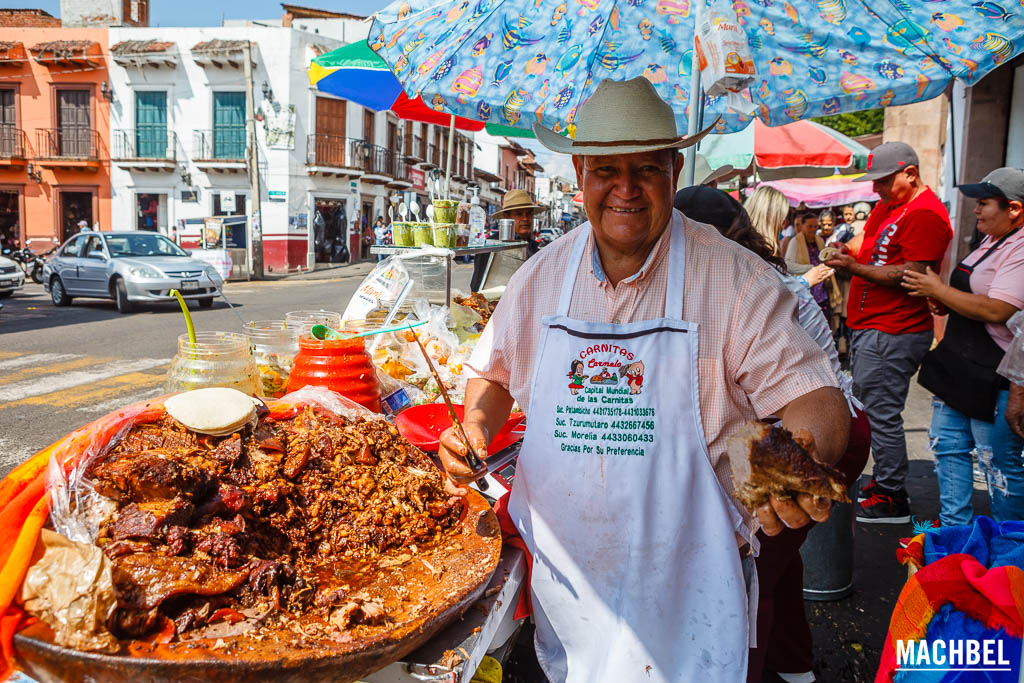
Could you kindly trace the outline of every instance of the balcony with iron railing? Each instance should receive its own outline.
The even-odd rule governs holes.
[[[12,160],[20,160],[25,158],[27,153],[27,137],[24,131],[12,125],[6,124],[0,126],[0,162]]]
[[[307,172],[328,175],[358,177],[365,173],[361,161],[362,157],[358,150],[364,142],[363,140],[325,134],[308,134],[307,139],[306,161]]]
[[[112,161],[122,167],[159,170],[173,170],[176,165],[178,142],[176,134],[164,128],[154,127],[155,128],[117,129],[112,132]]]
[[[329,175],[361,177],[369,183],[390,184],[397,181],[403,184],[408,178],[408,167],[401,154],[378,145],[374,145],[362,139],[322,134],[309,134],[307,138],[306,164],[308,172]]]
[[[193,131],[192,159],[195,165],[206,170],[234,172],[246,170],[247,145],[246,140],[246,130],[244,125],[231,125],[229,126],[220,126],[209,129]]]
[[[37,163],[44,166],[95,171],[100,168],[101,148],[100,137],[96,130],[83,126],[64,126],[59,128],[45,129],[37,129],[35,151]]]

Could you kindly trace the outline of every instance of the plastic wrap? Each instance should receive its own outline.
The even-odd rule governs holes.
[[[1006,352],[998,370],[1000,374],[1016,384],[1024,385],[1024,311],[1019,311],[1007,321],[1007,326],[1015,336]]]
[[[111,414],[74,433],[54,450],[49,461],[46,486],[51,498],[50,517],[54,528],[58,533],[72,541],[91,544],[95,542],[100,525],[114,509],[114,503],[96,491],[92,483],[85,475],[94,461],[108,452],[137,424],[158,421],[165,414],[163,403],[167,396],[156,400],[134,405]],[[272,418],[285,419],[295,416],[307,405],[317,405],[325,412],[346,418],[383,419],[382,415],[374,413],[345,397],[324,387],[307,386],[277,399],[266,401]]]

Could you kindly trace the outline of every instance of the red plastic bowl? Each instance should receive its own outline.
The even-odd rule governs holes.
[[[411,407],[399,413],[395,418],[395,425],[406,439],[423,450],[433,452],[438,450],[440,434],[452,425],[446,406],[442,404],[424,404]],[[488,446],[488,454],[497,453],[522,438],[526,429],[517,429],[525,419],[524,413],[513,413]],[[463,419],[463,405],[454,405],[457,418]]]

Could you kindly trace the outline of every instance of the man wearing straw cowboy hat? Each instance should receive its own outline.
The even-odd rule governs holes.
[[[514,226],[515,239],[527,242],[527,258],[537,253],[540,247],[533,235],[533,219],[536,214],[545,211],[547,207],[537,204],[529,192],[522,189],[514,189],[509,191],[504,195],[501,209],[493,214],[492,218],[496,220],[503,219],[511,219],[515,221]],[[471,291],[475,292],[479,290],[488,263],[492,254],[480,254],[475,257],[473,274],[471,280]]]
[[[515,272],[470,361],[464,427],[471,444],[481,456],[516,400],[529,418],[507,511],[532,554],[531,590],[538,660],[553,681],[743,681],[756,609],[756,582],[751,577],[755,523],[733,496],[732,468],[725,441],[748,420],[776,415],[789,430],[808,429],[822,461],[834,463],[845,449],[849,422],[847,408],[824,354],[796,322],[796,301],[766,263],[706,225],[691,221],[671,207],[682,161],[676,150],[695,144],[707,131],[691,137],[678,136],[672,111],[644,77],[622,82],[604,81],[579,111],[575,141],[535,125],[541,144],[572,156],[589,221],[551,245]],[[756,511],[757,522],[770,534],[828,517],[829,504],[804,497],[772,501]],[[441,458],[455,486],[479,477],[465,464],[463,443],[449,431],[442,436]]]

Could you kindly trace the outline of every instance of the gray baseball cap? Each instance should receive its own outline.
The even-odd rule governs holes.
[[[868,165],[867,172],[861,177],[854,179],[854,182],[867,182],[877,180],[898,172],[909,166],[919,167],[918,157],[914,149],[904,142],[886,142],[873,149],[868,158]]]
[[[1008,167],[1002,167],[992,171],[983,178],[980,183],[957,185],[958,189],[966,196],[978,199],[996,197],[1003,197],[1008,200],[1024,203],[1024,169]]]

